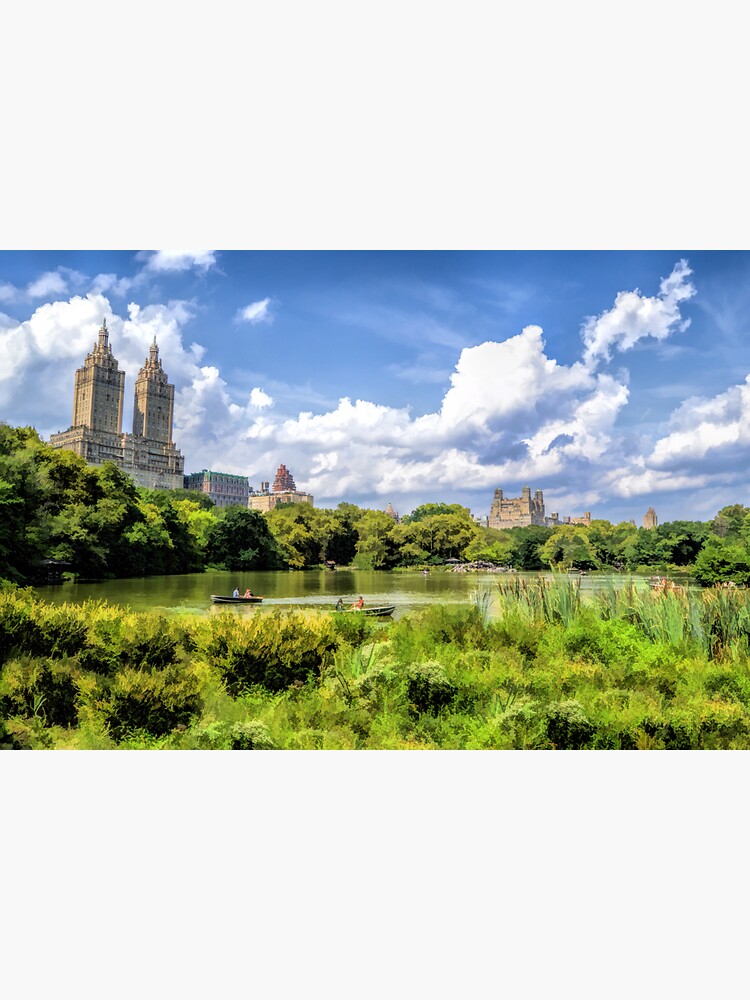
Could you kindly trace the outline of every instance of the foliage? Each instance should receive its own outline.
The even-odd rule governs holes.
[[[23,657],[6,662],[0,673],[0,717],[18,716],[41,719],[44,725],[74,726],[78,719],[78,692],[76,678],[79,671],[65,659]]]
[[[592,738],[595,728],[586,716],[582,705],[577,700],[566,700],[550,704],[546,711],[546,734],[555,749],[567,749],[578,750],[588,745]]]
[[[703,547],[697,557],[694,569],[695,578],[702,585],[709,586],[722,582],[732,582],[739,586],[747,586],[750,582],[750,554],[744,546],[731,543],[722,538],[712,538]]]
[[[25,590],[0,589],[0,618],[22,624],[13,631],[13,646],[0,671],[0,746],[5,748],[106,747],[164,749],[367,748],[750,749],[750,598],[745,591],[721,587],[700,592],[654,591],[628,583],[585,602],[576,581],[563,577],[543,586],[507,586],[492,617],[482,613],[481,603],[459,607],[434,606],[384,625],[349,616],[363,631],[355,633],[337,614],[263,611],[249,618],[229,613],[174,621],[155,614],[137,615],[99,602],[54,610]]]
[[[407,671],[407,695],[410,706],[418,713],[425,712],[437,712],[451,703],[457,692],[456,685],[449,680],[444,670],[437,661],[428,661],[412,665]]]
[[[316,616],[293,612],[275,611],[248,619],[241,619],[231,614],[217,615],[196,630],[198,653],[204,655],[212,666],[217,668],[231,694],[236,694],[257,683],[273,691],[280,691],[295,683],[301,684],[320,673],[321,668],[338,645],[336,633],[331,616]]]
[[[207,562],[228,570],[274,569],[284,564],[278,546],[271,533],[267,522],[261,513],[237,506],[221,509],[207,536],[206,553]]]
[[[200,707],[199,681],[196,672],[174,665],[161,670],[146,672],[132,668],[126,668],[117,672],[107,690],[104,716],[114,737],[121,738],[133,730],[142,730],[154,736],[163,736],[179,726],[187,726]]]

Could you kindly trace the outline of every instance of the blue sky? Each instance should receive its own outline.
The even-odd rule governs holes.
[[[33,424],[45,438],[70,424],[74,372],[93,345],[100,320],[106,315],[114,353],[127,373],[123,430],[130,430],[133,382],[154,335],[176,392],[174,439],[184,455],[186,472],[205,468],[247,474],[255,487],[284,462],[318,505],[333,506],[341,500],[406,512],[424,501],[462,502],[478,514],[487,513],[495,486],[514,496],[525,485],[544,490],[547,510],[637,521],[652,504],[661,520],[710,517],[726,503],[747,501],[750,402],[748,333],[750,257],[746,252],[669,251],[441,252],[286,252],[236,251],[0,252],[0,418],[14,424]]]

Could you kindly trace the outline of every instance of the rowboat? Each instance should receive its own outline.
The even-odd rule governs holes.
[[[386,617],[392,615],[395,609],[395,605],[389,606],[382,606],[366,608],[343,609],[340,613],[364,614],[366,615],[378,617]]]
[[[220,604],[257,604],[263,602],[263,597],[254,596],[250,597],[239,597],[216,595],[211,594],[210,598],[213,603]]]

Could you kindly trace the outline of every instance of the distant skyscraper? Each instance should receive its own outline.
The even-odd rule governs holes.
[[[111,351],[107,327],[104,319],[93,350],[87,355],[83,366],[76,371],[74,385],[73,424],[68,430],[51,436],[50,443],[53,447],[69,450],[81,456],[92,466],[111,460],[133,478],[138,485],[154,488],[183,489],[184,458],[172,442],[174,386],[170,384],[160,362],[156,342],[150,348],[149,357],[140,371],[135,388],[133,434],[121,433],[125,377]]]
[[[73,427],[83,427],[112,434],[121,434],[125,374],[112,354],[105,318],[98,333],[98,340],[92,351],[86,357],[83,366],[76,370],[74,383]]]
[[[171,436],[174,401],[174,385],[170,384],[159,358],[158,347],[155,339],[150,348],[148,359],[140,370],[135,386],[133,422],[133,435],[171,446]]]
[[[278,468],[272,487],[273,492],[282,492],[295,491],[296,487],[293,476],[283,463]]]
[[[647,529],[652,529],[656,527],[658,523],[656,512],[653,507],[649,507],[643,519],[643,526]]]

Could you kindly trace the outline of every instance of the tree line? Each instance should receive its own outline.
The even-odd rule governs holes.
[[[709,522],[678,520],[648,530],[627,522],[614,525],[605,520],[595,520],[588,526],[564,525],[497,530],[476,524],[468,509],[457,504],[427,503],[397,523],[385,513],[343,502],[334,509],[315,508],[307,504],[286,504],[264,514],[241,507],[216,508],[208,498],[194,491],[141,489],[112,462],[91,468],[78,455],[46,445],[31,427],[16,428],[0,423],[0,578],[19,583],[43,581],[51,564],[85,579],[194,572],[213,566],[230,570],[303,569],[330,563],[375,569],[440,565],[450,559],[487,562],[520,570],[600,570],[690,572],[703,584],[732,580],[739,585],[750,584],[750,509],[738,504],[726,506]]]

